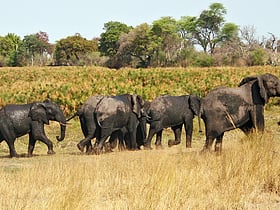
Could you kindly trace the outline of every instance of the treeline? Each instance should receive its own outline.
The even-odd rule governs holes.
[[[48,33],[41,31],[35,34],[27,35],[22,39],[15,34],[10,33],[3,37],[0,36],[0,66],[31,66],[35,65],[42,66],[48,65],[65,66],[65,65],[74,66],[95,65],[113,68],[130,67],[137,68],[156,67],[201,66],[227,66],[278,65],[280,64],[280,57],[279,52],[280,42],[273,33],[269,33],[268,37],[256,38],[256,32],[254,26],[245,26],[241,28],[237,25],[233,23],[229,23],[225,21],[226,9],[221,3],[212,3],[208,9],[204,10],[197,16],[184,16],[177,20],[171,17],[164,17],[154,21],[151,25],[146,23],[133,27],[117,21],[111,21],[104,24],[104,31],[99,38],[88,40],[77,34],[59,40],[54,44],[49,43]]]

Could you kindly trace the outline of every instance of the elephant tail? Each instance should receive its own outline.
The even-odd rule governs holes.
[[[199,132],[201,133],[202,132],[201,125],[201,118],[204,112],[203,105],[203,103],[200,103],[200,107],[198,115],[198,120]]]
[[[202,132],[201,125],[201,117],[199,113],[198,120],[199,132],[201,133]]]
[[[79,116],[79,113],[77,111],[74,115],[67,119],[66,118],[66,122],[70,121],[71,120],[77,116]]]

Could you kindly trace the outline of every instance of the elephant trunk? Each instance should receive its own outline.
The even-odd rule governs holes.
[[[66,127],[66,123],[64,123],[60,122],[61,134],[60,136],[56,136],[56,138],[59,142],[60,141],[64,140],[65,136]]]
[[[62,112],[56,116],[56,121],[59,122],[60,126],[61,133],[60,136],[56,136],[56,138],[59,142],[60,141],[64,140],[65,136],[66,126],[66,119]]]

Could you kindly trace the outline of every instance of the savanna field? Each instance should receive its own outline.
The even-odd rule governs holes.
[[[167,141],[174,137],[170,129],[163,130],[163,149],[158,150],[124,151],[116,151],[97,156],[82,154],[75,145],[83,138],[78,119],[73,119],[67,127],[65,140],[61,142],[57,142],[55,137],[60,133],[59,123],[53,122],[45,128],[48,137],[53,141],[56,154],[47,156],[47,146],[37,141],[33,157],[29,158],[25,157],[27,153],[28,135],[16,140],[15,145],[17,151],[22,157],[9,159],[9,149],[5,142],[0,143],[0,209],[70,209],[220,209],[280,209],[280,128],[277,124],[280,119],[280,98],[273,98],[265,108],[265,120],[266,128],[264,133],[255,133],[246,137],[240,130],[225,132],[222,155],[217,155],[213,152],[200,154],[205,140],[205,132],[199,133],[197,118],[194,119],[194,127],[192,149],[186,149],[184,132],[181,144],[168,149]],[[0,94],[0,106],[12,103],[27,103],[35,101],[41,101],[48,98],[60,104],[66,116],[71,116],[76,110],[89,96],[98,94],[109,95],[128,93],[136,93],[140,95],[146,100],[151,100],[162,94],[178,95],[185,94],[197,94],[203,97],[212,89],[217,86],[237,86],[243,77],[256,74],[271,73],[280,77],[280,67],[266,67],[222,68],[124,69],[116,71],[98,67],[48,67],[0,68],[1,89]],[[154,136],[152,144],[156,141]]]

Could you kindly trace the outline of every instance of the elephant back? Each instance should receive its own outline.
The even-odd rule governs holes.
[[[95,111],[96,120],[101,127],[119,127],[122,122],[128,121],[129,115],[132,111],[130,106],[123,97],[121,101],[119,97],[112,97],[108,96],[110,97],[103,97],[103,98],[97,105]]]

